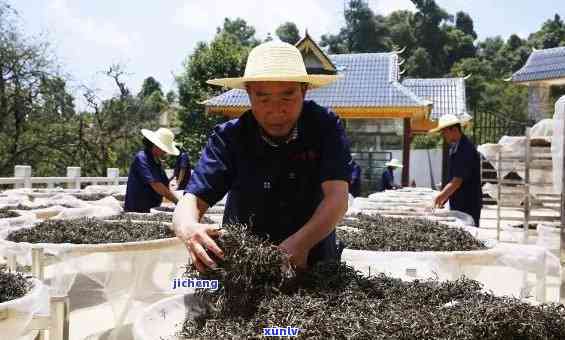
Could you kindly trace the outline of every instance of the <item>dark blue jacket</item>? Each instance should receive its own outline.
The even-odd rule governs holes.
[[[338,117],[324,108],[310,101],[305,101],[301,115],[297,123],[298,138],[286,144],[274,147],[265,142],[261,136],[259,125],[250,111],[244,113],[241,117],[216,127],[211,136],[194,171],[186,191],[192,193],[212,206],[229,192],[224,217],[224,223],[247,223],[253,232],[260,236],[269,237],[273,243],[278,244],[303,227],[312,216],[323,198],[321,183],[330,180],[341,180],[349,182],[351,174],[349,165],[351,158],[345,133]],[[333,232],[312,249],[309,255],[309,264],[322,260],[328,260],[337,258],[335,232]]]
[[[129,170],[124,207],[124,211],[135,212],[149,212],[151,208],[159,206],[162,202],[162,196],[153,190],[150,183],[155,182],[160,182],[168,187],[169,181],[160,163],[156,161],[148,150],[142,150],[136,154]]]

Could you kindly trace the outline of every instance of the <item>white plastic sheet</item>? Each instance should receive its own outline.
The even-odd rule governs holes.
[[[198,305],[198,299],[192,294],[187,294],[167,298],[147,307],[139,316],[135,321],[133,325],[134,340],[174,339],[187,315],[197,316],[199,312],[197,308],[194,307]]]
[[[380,252],[345,249],[342,255],[342,259],[359,270],[372,274],[382,272],[405,280],[422,279],[436,277],[441,280],[452,280],[464,276],[482,282],[486,288],[500,295],[512,295],[519,298],[531,295],[536,297],[537,301],[545,301],[546,278],[551,275],[560,279],[561,271],[559,259],[544,248],[533,245],[510,244],[500,243],[487,250],[447,252]],[[521,285],[522,271],[536,274],[535,291],[523,291],[529,287]],[[509,277],[496,280],[492,277],[502,270],[512,269],[515,281]]]
[[[0,231],[0,248],[4,248],[4,255],[16,258],[18,264],[30,266],[32,249],[42,249],[45,268],[45,277],[52,296],[70,296],[71,308],[87,308],[109,303],[113,309],[114,324],[116,328],[128,320],[142,307],[177,292],[172,286],[172,280],[181,275],[188,260],[188,254],[183,244],[175,237],[167,239],[138,242],[88,245],[60,244],[35,244],[10,242],[5,239],[10,231]],[[80,284],[88,281],[90,284]]]
[[[32,283],[32,289],[23,297],[2,303],[0,303],[0,335],[2,339],[16,339],[26,333],[28,327],[35,316],[40,314],[46,316],[49,312],[49,293],[47,287],[40,281],[36,279],[30,279]]]
[[[553,134],[554,124],[553,119],[543,119],[535,124],[530,130],[530,139],[541,139],[551,144]]]

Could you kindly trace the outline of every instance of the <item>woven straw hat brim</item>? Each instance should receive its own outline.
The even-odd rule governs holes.
[[[435,128],[430,130],[428,133],[431,134],[436,133],[448,127],[453,126],[458,124],[462,124],[462,122],[460,121],[453,121],[448,123],[437,125],[439,126]]]
[[[180,150],[174,145],[167,145],[161,141],[157,134],[151,130],[143,129],[142,128],[141,132],[143,136],[153,143],[153,144],[166,153],[170,155],[177,156],[180,154]]]
[[[245,89],[246,83],[253,82],[267,81],[278,82],[292,82],[307,83],[312,88],[319,88],[330,84],[341,78],[341,75],[299,75],[295,76],[283,75],[279,76],[273,75],[267,76],[254,76],[230,78],[221,78],[209,80],[207,82],[208,84],[220,86],[228,88]]]

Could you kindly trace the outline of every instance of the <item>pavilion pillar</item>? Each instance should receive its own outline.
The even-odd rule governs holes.
[[[412,139],[411,118],[404,118],[403,144],[403,156],[402,165],[403,163],[402,174],[401,184],[404,188],[410,185],[410,152]]]

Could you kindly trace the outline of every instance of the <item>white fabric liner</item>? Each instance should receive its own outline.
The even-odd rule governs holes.
[[[526,144],[526,136],[503,136],[497,144],[484,144],[477,147],[477,149],[492,165],[498,173],[498,152],[501,152],[502,163],[500,166],[502,169],[499,175],[503,178],[514,170],[522,179],[525,175],[524,168],[525,167],[518,165],[524,161],[512,160],[505,160],[505,158],[514,157],[524,157]],[[530,129],[530,139],[540,139],[550,143],[555,137],[552,135],[557,131],[553,130],[556,125],[552,119],[547,119],[539,122]],[[551,168],[555,168],[555,161],[536,160],[536,164],[544,164],[549,169],[530,169],[530,183],[547,182],[547,178],[555,181],[554,173]],[[535,196],[537,194],[552,193],[555,191],[550,187],[531,184],[530,187],[530,193]],[[555,158],[554,146],[552,142],[552,150],[553,160]],[[492,188],[485,189],[492,191]],[[496,198],[496,194],[493,198]]]
[[[196,306],[198,302],[197,298],[192,294],[180,295],[167,298],[157,302],[147,307],[139,316],[135,321],[133,325],[133,335],[135,340],[153,340],[158,339],[169,340],[178,339],[175,335],[180,329],[187,315],[197,316],[199,312]]]
[[[30,266],[32,249],[44,249],[45,278],[52,296],[71,296],[70,303],[72,309],[74,303],[82,308],[92,307],[108,302],[113,310],[114,324],[116,332],[123,323],[131,319],[139,309],[162,298],[179,292],[172,289],[172,279],[178,277],[185,271],[184,266],[189,262],[186,248],[177,237],[164,239],[136,242],[83,245],[71,244],[44,244],[14,243],[5,239],[9,232],[20,228],[0,231],[0,246],[6,256],[14,256],[18,264]],[[76,279],[83,283],[73,287]],[[29,228],[34,225],[29,225],[22,228]],[[85,285],[85,280],[91,283]],[[83,299],[90,300],[84,303]],[[70,292],[74,289],[75,293]]]
[[[48,315],[49,311],[49,289],[41,281],[31,278],[32,286],[30,291],[23,297],[2,303],[0,303],[0,334],[3,339],[15,339],[27,333],[27,329],[31,322],[34,316],[40,315]]]

